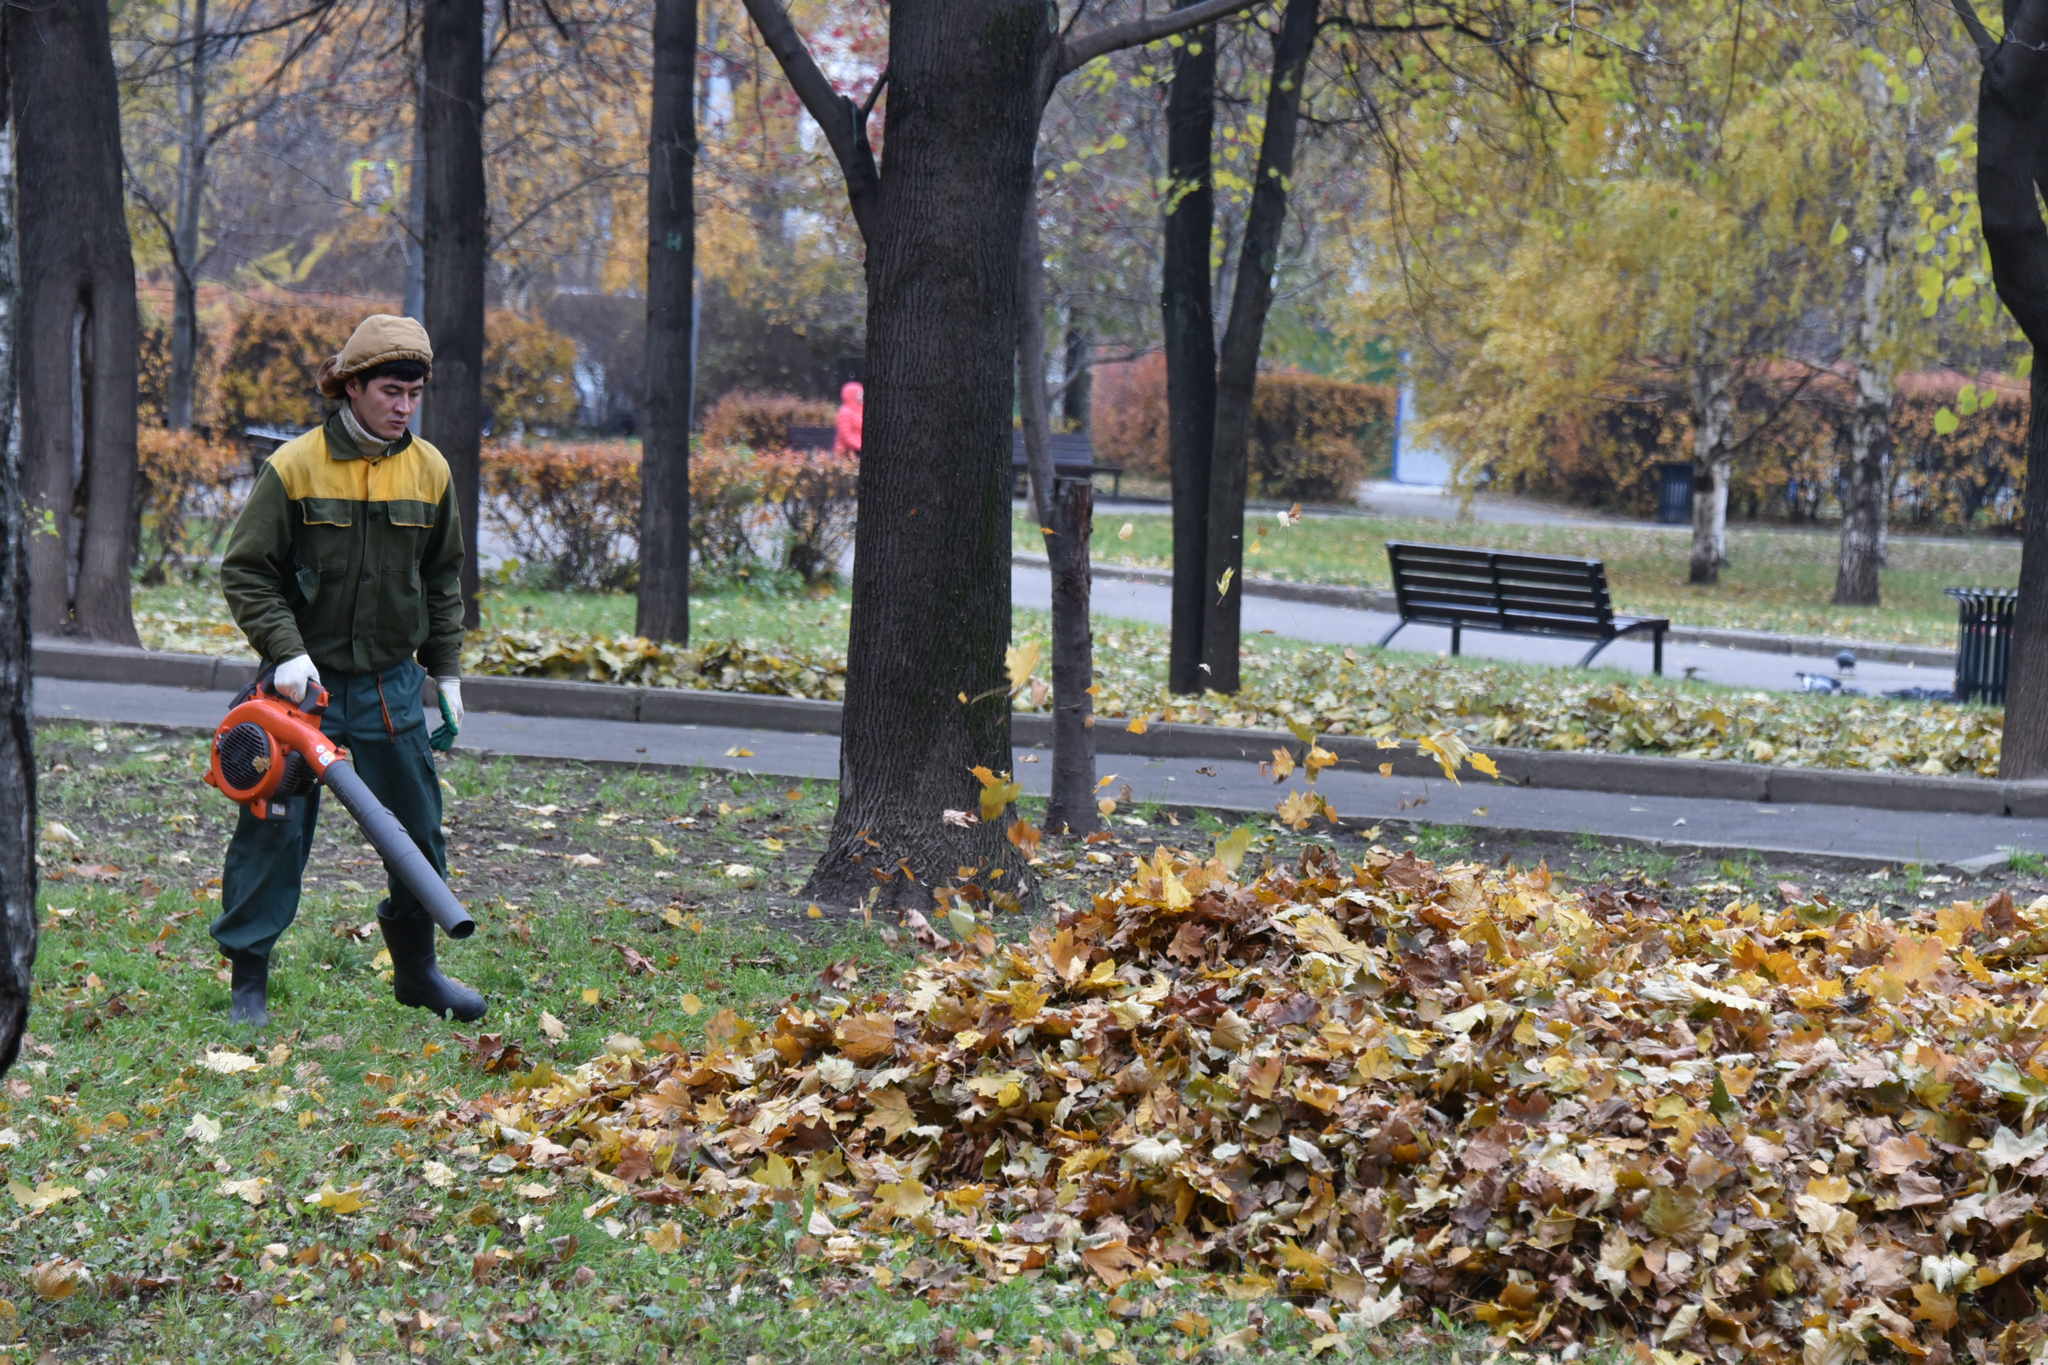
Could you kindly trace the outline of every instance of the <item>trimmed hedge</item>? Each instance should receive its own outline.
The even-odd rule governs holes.
[[[1391,459],[1396,393],[1386,386],[1355,383],[1293,371],[1260,373],[1255,390],[1248,460],[1248,490],[1251,497],[1287,501],[1351,501],[1358,484]],[[1132,362],[1098,366],[1093,372],[1092,439],[1099,460],[1159,478],[1171,478],[1167,438],[1167,406],[1164,356],[1156,353]]]
[[[639,560],[640,448],[623,442],[488,445],[483,452],[484,513],[511,543],[517,557],[550,588],[623,591],[637,587]],[[752,451],[703,445],[692,452],[690,473],[693,557],[702,573],[742,576],[771,558],[808,585],[834,580],[852,533],[857,460],[827,452]]]
[[[2014,530],[2020,524],[2024,489],[2027,384],[2009,377],[1933,370],[1899,376],[1891,429],[1895,447],[1892,525],[1922,527],[1968,525]],[[1690,461],[1692,425],[1682,390],[1673,382],[1645,379],[1633,393],[1583,421],[1557,421],[1540,467],[1501,472],[1509,489],[1638,516],[1655,512],[1659,463]],[[1836,480],[1853,398],[1845,376],[1829,374],[1810,380],[1787,405],[1788,391],[1800,378],[1788,368],[1749,383],[1739,393],[1741,431],[1781,406],[1783,410],[1737,462],[1730,488],[1731,516],[1809,521],[1837,513]],[[1936,427],[1941,410],[1962,414],[1958,426],[1945,434]]]

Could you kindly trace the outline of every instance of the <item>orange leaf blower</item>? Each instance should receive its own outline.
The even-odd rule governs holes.
[[[474,932],[475,923],[398,819],[374,796],[350,762],[348,752],[323,733],[317,722],[329,703],[328,692],[312,683],[299,705],[274,690],[267,671],[237,699],[213,735],[207,781],[260,819],[287,819],[289,799],[310,793],[317,783],[330,788],[384,860],[387,870],[412,892],[430,916],[451,938],[462,939]]]

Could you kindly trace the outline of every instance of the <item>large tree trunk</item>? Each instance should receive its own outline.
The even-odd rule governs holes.
[[[970,768],[1009,769],[1011,748],[1004,654],[1010,627],[1010,466],[1018,244],[1054,30],[1042,0],[897,0],[891,8],[885,170],[863,215],[868,237],[867,407],[860,476],[839,801],[828,845],[806,888],[815,899],[847,905],[878,891],[883,904],[921,905],[961,867],[1017,867],[1000,821],[959,828],[946,821],[947,810],[974,810],[980,788]]]
[[[1259,156],[1228,321],[1222,345],[1216,395],[1214,441],[1210,477],[1204,581],[1203,657],[1209,668],[1208,687],[1220,692],[1234,692],[1239,688],[1244,510],[1248,486],[1248,451],[1257,368],[1269,309],[1296,150],[1305,71],[1317,30],[1318,0],[1289,0],[1273,42],[1273,61]]]
[[[173,431],[191,428],[194,418],[198,342],[196,284],[200,253],[205,163],[209,145],[205,122],[209,49],[207,38],[207,0],[194,0],[179,33],[188,43],[178,83],[182,128],[172,260],[174,276],[170,366],[166,392],[167,424]]]
[[[468,551],[462,571],[466,626],[478,621],[478,549],[487,210],[482,147],[484,15],[483,0],[425,0],[422,40],[422,84],[419,114],[425,178],[424,203],[425,324],[435,351],[433,379],[422,422],[423,434],[449,460]]]
[[[1208,684],[1204,664],[1205,579],[1217,385],[1211,263],[1214,211],[1212,153],[1216,64],[1216,36],[1206,32],[1192,36],[1177,50],[1168,99],[1167,209],[1164,226],[1162,296],[1172,500],[1173,566],[1168,684],[1174,694],[1200,694]],[[1176,8],[1187,8],[1195,0],[1178,0]]]
[[[1028,190],[1019,250],[1018,351],[1019,404],[1033,513],[1048,555],[1051,584],[1053,717],[1053,762],[1046,830],[1085,836],[1100,826],[1095,795],[1096,769],[1092,700],[1093,675],[1091,605],[1092,482],[1087,478],[1059,480],[1049,450],[1050,415],[1046,384],[1044,310],[1044,265],[1038,221],[1035,176]]]
[[[2048,776],[2048,226],[2041,217],[2040,196],[2048,191],[2048,0],[2008,0],[2004,7],[2006,40],[1997,43],[1985,32],[1967,3],[1957,4],[1984,61],[1979,100],[1977,189],[1996,290],[2033,349],[2026,469],[2025,520],[2015,635],[2009,666],[2000,776],[2011,779]]]
[[[1726,532],[1729,486],[1733,463],[1734,387],[1732,373],[1727,365],[1701,362],[1695,369],[1692,382],[1695,492],[1693,504],[1693,534],[1688,581],[1708,586],[1718,583],[1720,570],[1727,561]]]
[[[657,0],[654,35],[654,72],[647,215],[648,267],[646,366],[639,530],[641,558],[635,630],[646,638],[687,643],[689,637],[690,541],[690,436],[694,379],[691,354],[694,245],[695,76],[697,31],[697,0]]]
[[[37,870],[35,861],[36,793],[29,700],[31,691],[28,580],[23,470],[14,431],[16,284],[13,146],[8,125],[8,26],[0,22],[0,788],[13,794],[0,808],[0,1075],[13,1064],[26,1025],[37,939]]]
[[[105,0],[77,0],[63,4],[4,8],[19,183],[34,188],[19,201],[20,336],[35,338],[20,357],[22,436],[30,520],[41,525],[28,546],[33,628],[129,644],[137,642],[131,611],[130,574],[136,530],[137,305],[122,186],[117,99]]]
[[[1883,562],[1885,525],[1889,508],[1892,441],[1890,425],[1893,387],[1889,376],[1868,361],[1855,366],[1856,399],[1849,419],[1848,446],[1843,471],[1843,518],[1840,536],[1837,582],[1832,600],[1835,605],[1878,605],[1880,600],[1880,569]]]

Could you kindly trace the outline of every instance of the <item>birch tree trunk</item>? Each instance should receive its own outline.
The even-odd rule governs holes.
[[[1695,366],[1692,377],[1692,400],[1695,423],[1694,450],[1695,494],[1693,504],[1693,536],[1688,581],[1709,586],[1718,582],[1720,570],[1727,563],[1726,530],[1729,485],[1733,462],[1734,388],[1731,367],[1721,363],[1704,362]]]
[[[1849,422],[1848,445],[1843,472],[1843,517],[1840,535],[1837,582],[1832,600],[1835,605],[1878,605],[1880,601],[1880,570],[1883,561],[1885,525],[1889,508],[1892,444],[1890,423],[1893,393],[1891,377],[1866,359],[1855,366],[1855,399]]]

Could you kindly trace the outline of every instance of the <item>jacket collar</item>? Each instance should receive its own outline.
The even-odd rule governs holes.
[[[345,460],[364,458],[367,453],[349,432],[349,425],[343,418],[342,409],[337,408],[322,425],[330,458]],[[409,429],[403,436],[385,448],[377,458],[385,458],[404,450],[413,441],[413,434]]]

